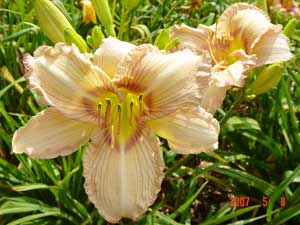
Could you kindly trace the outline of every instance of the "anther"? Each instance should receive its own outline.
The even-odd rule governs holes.
[[[121,114],[122,116],[121,111],[121,106],[119,103],[117,107],[118,113],[118,120],[117,131],[117,135],[121,134],[120,133],[121,125]]]
[[[142,106],[143,95],[141,93],[139,96],[139,114],[141,112]]]
[[[133,102],[131,102],[130,105],[129,119],[129,124],[132,125],[133,115],[133,105],[134,107]]]
[[[101,108],[102,106],[100,102],[98,105],[98,123],[100,127],[101,117]]]
[[[111,105],[111,101],[108,99],[106,99],[106,106],[105,121],[107,125],[110,120],[110,115]]]
[[[141,104],[143,97],[143,95],[141,93],[139,96],[139,103]]]

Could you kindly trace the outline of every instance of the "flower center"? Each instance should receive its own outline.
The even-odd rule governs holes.
[[[230,54],[237,50],[241,49],[245,51],[246,51],[246,48],[242,39],[243,38],[237,37],[236,37],[232,40],[214,40],[213,42],[212,53],[214,56],[218,64],[222,64],[220,65],[226,67],[232,64],[238,60],[237,58],[231,55]]]
[[[126,89],[120,88],[119,91],[120,94],[118,95],[114,93],[107,93],[106,95],[102,95],[98,103],[98,111],[99,115],[98,120],[98,124],[103,127],[110,131],[111,135],[111,144],[113,147],[116,143],[125,143],[130,139],[137,129],[139,125],[141,116],[144,108],[143,98],[143,94],[138,94],[130,92]]]

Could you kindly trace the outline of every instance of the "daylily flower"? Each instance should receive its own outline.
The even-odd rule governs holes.
[[[13,141],[13,153],[25,153],[34,158],[51,158],[70,154],[83,144],[90,142],[84,154],[83,162],[85,181],[85,189],[90,199],[98,209],[100,214],[109,222],[115,223],[123,217],[137,219],[155,200],[163,178],[164,162],[159,140],[155,134],[167,139],[170,147],[175,151],[182,154],[195,153],[216,149],[219,130],[218,122],[208,113],[197,104],[199,93],[199,86],[195,83],[196,78],[203,81],[203,87],[206,81],[200,67],[203,58],[194,54],[189,49],[169,54],[151,45],[146,44],[137,46],[111,38],[104,40],[91,61],[88,54],[80,54],[76,46],[68,46],[62,43],[56,44],[54,48],[45,46],[38,48],[35,52],[33,57],[29,55],[25,57],[24,62],[30,84],[50,106],[46,109],[30,119],[28,123],[14,134]]]
[[[214,81],[207,89],[206,95],[200,104],[212,113],[221,105],[227,91],[231,86],[243,87],[246,73],[249,69],[267,64],[289,60],[292,56],[289,49],[289,41],[287,37],[281,33],[282,26],[272,24],[269,17],[262,11],[256,7],[245,3],[238,3],[232,5],[226,10],[222,14],[214,25],[210,26],[200,25],[196,28],[192,28],[185,25],[179,26],[175,25],[171,30],[171,36],[178,38],[181,42],[178,49],[188,48],[199,54],[209,53],[212,60],[212,74]],[[214,96],[213,100],[210,96]]]

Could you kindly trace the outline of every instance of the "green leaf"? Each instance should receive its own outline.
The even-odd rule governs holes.
[[[59,215],[59,212],[46,212],[42,213],[26,216],[19,219],[13,221],[13,222],[6,224],[9,225],[17,225],[21,224],[20,225],[24,224],[24,222],[33,221],[37,219],[50,216]]]
[[[270,222],[271,220],[271,213],[273,209],[275,202],[279,199],[281,195],[289,185],[296,177],[300,175],[300,166],[298,166],[291,175],[287,177],[276,187],[274,191],[270,197],[270,198],[268,202],[268,206],[266,211],[267,215],[267,221]]]
[[[238,130],[252,130],[261,131],[260,125],[259,124],[255,119],[244,117],[233,116],[224,124],[224,128],[223,128],[225,132],[232,132]]]
[[[252,206],[245,208],[240,209],[232,212],[219,218],[216,218],[212,217],[212,219],[207,220],[200,224],[203,225],[215,225],[219,224],[236,217],[238,216],[254,210],[259,208],[261,206],[259,205],[254,205],[256,206]]]
[[[196,192],[194,195],[193,195],[186,201],[176,210],[169,216],[172,220],[173,219],[177,216],[182,213],[186,210],[188,209],[188,208],[192,203],[198,196],[208,183],[208,181],[207,181],[205,182],[204,182]]]
[[[273,220],[266,224],[269,225],[279,225],[283,224],[287,221],[294,217],[298,216],[300,213],[300,204],[293,206],[288,208],[281,211],[280,212]]]
[[[212,170],[225,175],[226,175],[231,178],[235,179],[239,181],[247,184],[259,190],[264,194],[267,196],[270,196],[273,192],[275,188],[274,186],[265,181],[250,174],[240,170],[235,169],[228,167],[223,166]]]
[[[168,216],[167,216],[164,214],[158,211],[157,212],[156,210],[155,215],[163,221],[167,223],[167,224],[174,225],[184,225],[182,224],[177,222],[172,219]]]

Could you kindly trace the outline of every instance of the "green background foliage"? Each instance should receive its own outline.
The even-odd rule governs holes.
[[[255,98],[247,98],[235,104],[245,90],[232,89],[228,94],[221,109],[214,115],[220,122],[230,111],[230,118],[222,123],[219,141],[219,150],[212,152],[185,156],[177,155],[169,149],[165,140],[161,140],[166,166],[166,175],[158,198],[145,215],[135,222],[124,219],[119,224],[137,224],[141,225],[226,224],[238,225],[247,224],[300,224],[300,144],[299,121],[300,114],[299,29],[298,24],[291,36],[291,48],[295,57],[284,65],[283,75],[277,87]],[[27,122],[30,117],[46,107],[37,103],[36,98],[24,78],[24,69],[22,59],[25,53],[31,53],[42,44],[52,45],[51,41],[41,31],[36,20],[32,1],[15,1],[1,0],[0,7],[0,225],[8,224],[39,225],[73,224],[77,225],[106,223],[88,199],[83,187],[82,166],[82,156],[85,146],[72,155],[49,160],[33,160],[24,155],[11,154],[11,142],[13,133]],[[160,31],[173,25],[183,23],[195,27],[200,23],[207,25],[213,24],[226,7],[236,2],[235,0],[215,1],[203,1],[201,5],[197,1],[177,0],[150,0],[142,1],[130,11],[124,9],[119,1],[114,0],[110,5],[117,34],[120,39],[138,44],[143,43],[153,43]],[[89,36],[94,25],[81,23],[82,12],[80,3],[74,0],[64,1],[54,0],[74,27],[84,38]],[[285,25],[291,18],[278,13],[271,13],[272,22]],[[249,72],[248,84],[254,79],[255,75],[261,68]]]

